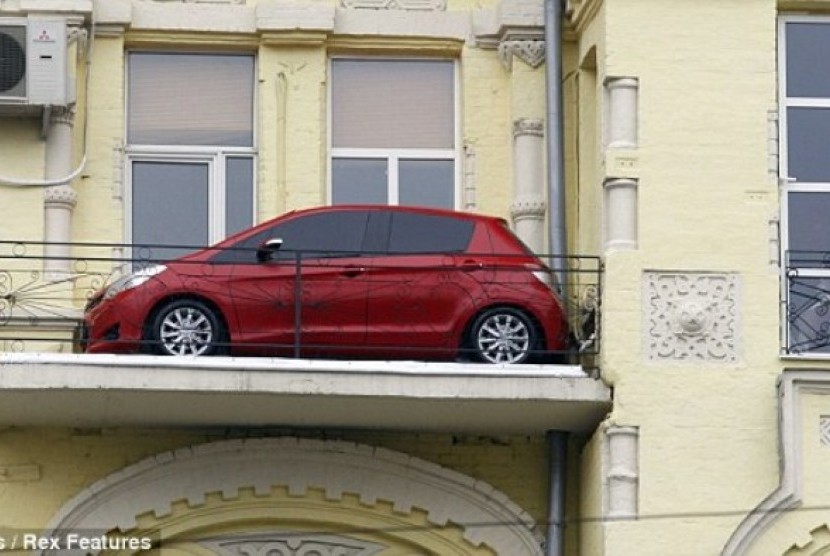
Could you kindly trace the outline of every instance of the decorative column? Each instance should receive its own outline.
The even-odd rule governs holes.
[[[69,184],[47,187],[44,192],[44,240],[47,244],[44,249],[44,272],[47,277],[58,278],[70,272],[70,249],[68,245],[57,245],[53,243],[68,243],[71,239],[71,214],[77,202],[77,194]],[[47,180],[59,179],[72,173],[72,133],[74,114],[72,108],[53,108],[49,116],[49,126],[46,139],[45,160],[45,176]]]
[[[473,30],[476,46],[483,49],[495,50],[504,68],[509,74],[510,118],[513,123],[513,201],[511,205],[511,220],[515,233],[536,253],[549,253],[545,223],[548,205],[545,172],[545,152],[544,121],[546,113],[545,96],[539,92],[545,90],[545,23],[542,3],[537,0],[501,0],[491,15],[473,18]],[[482,15],[490,10],[480,10]]]
[[[605,249],[632,250],[638,248],[638,173],[637,169],[638,125],[638,79],[629,77],[607,78],[605,84],[607,109],[605,127],[606,177],[603,183],[605,191],[604,229]]]
[[[614,425],[606,429],[608,463],[606,499],[606,513],[608,518],[629,518],[636,517],[638,510],[638,492],[639,476],[638,443],[639,429],[635,427]]]
[[[544,225],[546,207],[544,181],[544,144],[543,119],[522,118],[515,121],[513,126],[514,146],[514,201],[511,206],[511,213],[514,229],[519,237],[536,253],[544,253],[545,230]]]

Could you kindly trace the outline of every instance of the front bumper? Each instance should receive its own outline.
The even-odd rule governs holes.
[[[133,300],[133,292],[128,291],[120,294],[109,300],[103,300],[90,304],[85,312],[83,322],[79,325],[77,334],[78,340],[78,349],[88,353],[140,353],[143,344],[142,331],[143,316]]]

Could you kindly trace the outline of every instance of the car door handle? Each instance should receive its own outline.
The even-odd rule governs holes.
[[[473,260],[464,260],[461,264],[460,268],[467,272],[479,270],[483,268],[483,263]]]
[[[341,272],[342,275],[346,277],[355,277],[362,274],[366,271],[366,267],[349,266],[344,268]]]

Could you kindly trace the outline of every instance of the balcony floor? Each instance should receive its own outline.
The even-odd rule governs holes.
[[[0,353],[0,424],[24,426],[262,426],[360,428],[403,430],[475,432],[506,434],[532,434],[554,429],[576,432],[592,430],[611,409],[611,391],[604,383],[585,374],[579,366],[559,365],[498,366],[461,363],[430,363],[406,361],[347,361],[233,357],[173,358],[156,356]]]

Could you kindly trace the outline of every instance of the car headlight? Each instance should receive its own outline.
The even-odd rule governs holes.
[[[118,279],[108,286],[104,294],[103,299],[110,299],[122,292],[139,286],[143,284],[153,277],[157,276],[168,268],[164,265],[155,265],[135,272]]]

